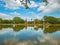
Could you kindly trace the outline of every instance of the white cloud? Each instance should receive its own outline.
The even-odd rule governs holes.
[[[17,12],[12,12],[8,14],[2,13],[0,13],[0,18],[6,19],[10,20],[8,19],[13,19],[15,17],[21,17],[21,18],[26,19],[22,17],[24,17],[25,16],[21,16],[23,15]]]
[[[12,29],[10,28],[2,28],[4,29],[0,30],[0,35],[8,33],[12,31]]]
[[[47,4],[47,6],[43,5],[40,5],[38,9],[38,11],[43,10],[43,13],[47,13],[52,12],[58,10],[60,10],[60,0],[46,0],[50,3]],[[42,4],[43,4],[43,3],[42,2]]]
[[[38,11],[46,9],[45,8],[45,6],[41,5],[38,9]]]
[[[10,9],[19,9],[20,7],[21,6],[22,6],[19,0],[4,0],[4,1],[6,4],[5,8],[6,7]]]
[[[16,16],[20,16],[21,14],[17,12],[16,12],[9,13],[15,17]]]
[[[46,0],[49,2],[46,7],[45,3],[41,2],[42,3],[37,3],[33,1],[30,1],[31,4],[28,3],[28,6],[31,8],[40,7],[37,9],[38,11],[43,10],[44,14],[45,13],[53,11],[60,9],[60,0]],[[22,6],[19,0],[4,0],[5,4],[6,3],[5,7],[11,9],[20,9],[21,5],[22,7],[23,5]]]
[[[37,10],[38,11],[46,9],[45,8],[45,4],[46,3],[42,2],[38,4],[39,6]]]
[[[28,5],[30,8],[37,7],[39,5],[33,1],[30,1],[31,4],[28,3]]]
[[[28,19],[29,21],[29,17],[25,15],[26,16],[21,16],[23,15],[17,12],[13,12],[9,14],[13,15],[12,16],[12,20],[14,17],[19,17],[25,20]]]
[[[22,6],[23,8],[23,6],[20,1],[21,0],[4,0],[5,4],[6,3],[5,7],[11,9],[15,9],[13,10],[18,9]],[[30,1],[31,4],[28,3],[28,6],[31,8],[39,6],[33,1]]]
[[[11,19],[11,16],[3,13],[0,13],[0,18],[6,19],[10,20],[8,19]]]
[[[60,42],[59,44],[60,40],[58,38],[51,36],[48,34],[44,35],[42,38],[38,37],[38,39],[41,43],[45,44],[49,44],[56,45],[60,44]],[[48,43],[45,43],[46,42]]]
[[[10,20],[8,19],[13,19],[15,17],[21,17],[21,14],[16,12],[13,12],[8,14],[2,13],[0,13],[0,18]]]

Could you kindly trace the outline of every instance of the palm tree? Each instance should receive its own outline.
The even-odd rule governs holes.
[[[44,3],[45,1],[47,6],[48,2],[47,0],[43,0]]]
[[[27,8],[29,8],[27,4],[28,2],[30,5],[30,0],[20,0],[21,4],[25,6],[27,10]]]
[[[31,4],[30,1],[31,0],[20,0],[21,4],[25,6],[27,10],[28,7],[29,9],[28,3]],[[47,0],[43,0],[44,3],[45,1],[47,6],[48,2]],[[40,0],[38,0],[38,1],[39,1]]]

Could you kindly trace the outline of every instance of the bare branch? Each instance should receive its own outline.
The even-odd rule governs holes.
[[[20,0],[21,4],[25,6],[26,9],[29,8],[28,3],[31,4],[30,1],[31,0]],[[43,0],[44,3],[45,1],[47,6],[48,2],[47,0]]]

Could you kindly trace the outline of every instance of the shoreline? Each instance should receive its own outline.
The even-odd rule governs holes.
[[[53,26],[54,25],[59,26],[60,24],[0,24],[1,25],[25,25],[23,26],[28,25],[26,26],[31,25],[35,26],[33,25],[39,26],[43,26],[43,25],[47,26],[48,25],[52,25]]]

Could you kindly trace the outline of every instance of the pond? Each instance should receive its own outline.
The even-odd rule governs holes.
[[[8,25],[9,26],[3,25],[5,26],[0,25],[0,45],[60,45],[60,26],[52,26],[46,27],[40,26],[41,27],[34,26],[36,27],[32,26],[24,26],[14,25],[16,26]]]

